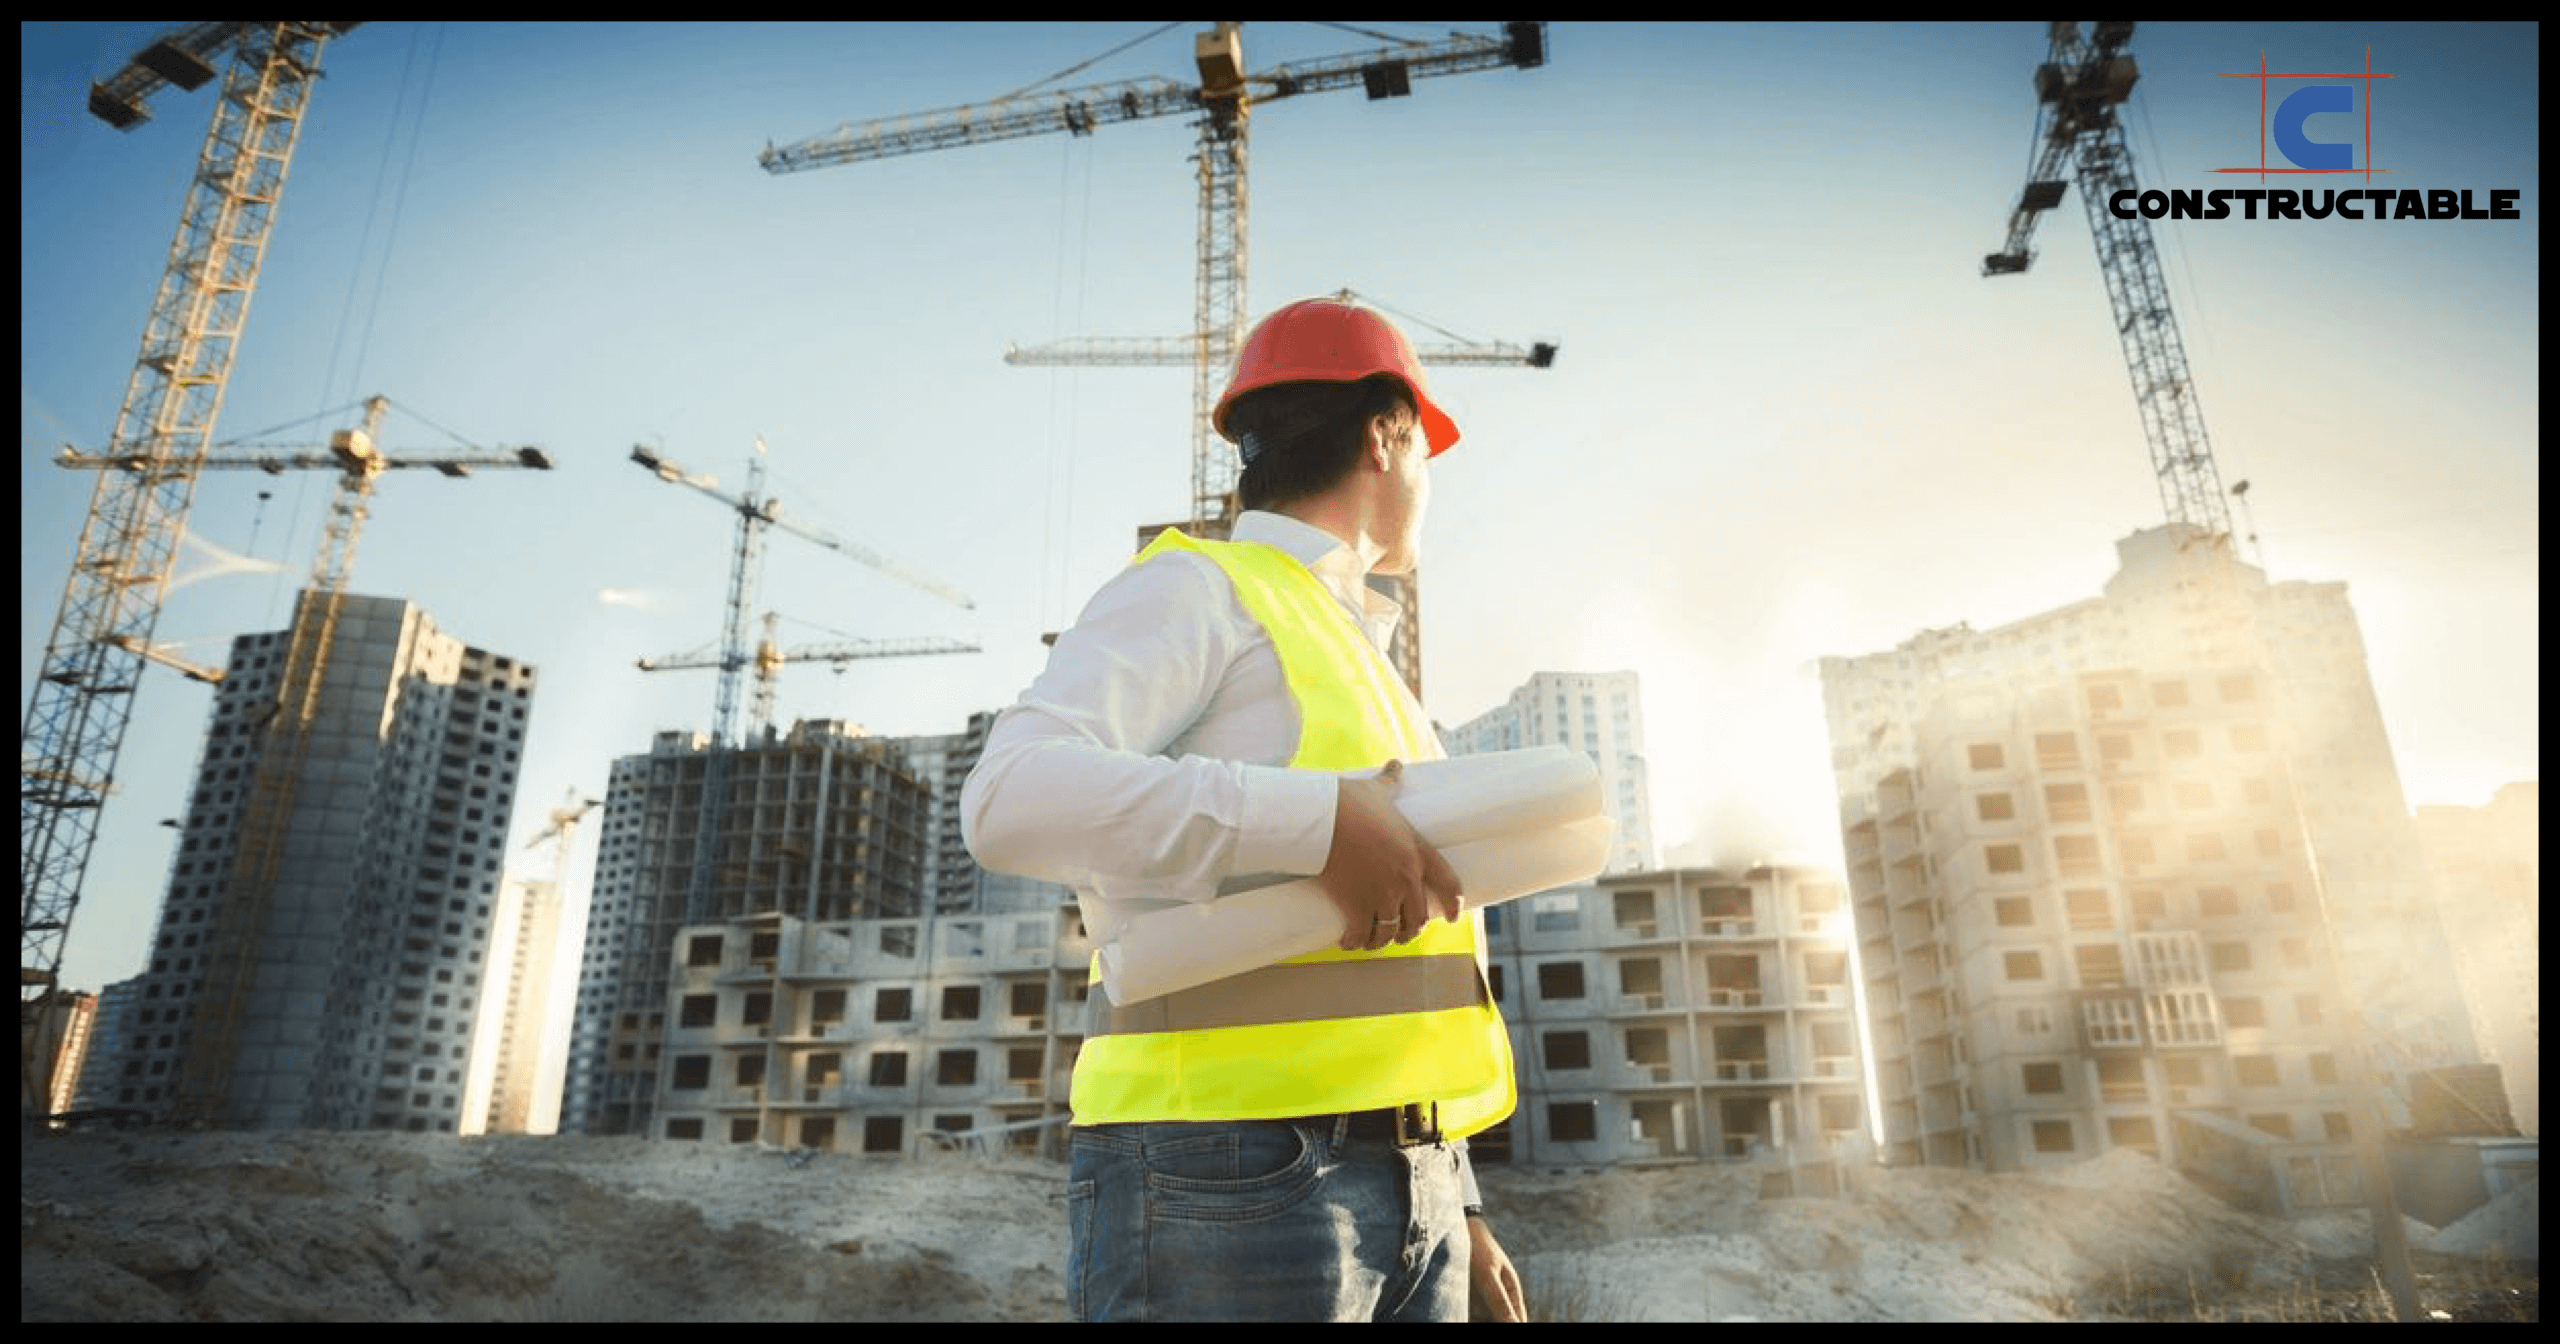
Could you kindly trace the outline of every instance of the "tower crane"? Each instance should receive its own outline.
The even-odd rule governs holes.
[[[2118,110],[2139,77],[2134,59],[2123,51],[2136,25],[2126,21],[2094,23],[2085,38],[2077,22],[2057,21],[2049,27],[2049,55],[2033,76],[2039,107],[2034,159],[2023,194],[2011,214],[2003,248],[1982,261],[1985,277],[2023,273],[2034,259],[2029,244],[2042,212],[2058,206],[2067,189],[2066,170],[2076,175],[2149,447],[2163,509],[2171,522],[2199,528],[2216,550],[2228,547],[2232,524],[2148,221],[2139,214],[2119,219],[2107,207],[2115,192],[2135,190],[2134,165]]]
[[[326,447],[267,450],[248,444],[233,452],[208,452],[194,463],[198,470],[255,469],[276,476],[295,469],[331,470],[340,474],[313,572],[314,590],[342,593],[377,481],[388,470],[431,469],[451,478],[467,478],[475,467],[549,469],[552,464],[541,449],[527,445],[497,450],[435,451],[399,450],[395,456],[377,446],[383,418],[391,406],[387,398],[377,395],[366,399],[361,427],[333,432]],[[140,475],[150,469],[149,459],[138,453],[85,454],[66,444],[54,461],[68,469],[112,469]],[[220,670],[195,667],[152,650],[145,653],[197,680],[219,681]]]
[[[630,458],[662,480],[691,488],[728,506],[739,519],[728,589],[710,748],[706,755],[701,814],[685,909],[686,923],[699,923],[711,915],[710,887],[730,750],[735,743],[739,679],[751,661],[747,632],[765,529],[778,528],[834,551],[929,594],[966,609],[974,609],[974,601],[956,588],[860,545],[836,537],[822,530],[784,519],[780,501],[763,493],[763,442],[758,440],[746,492],[738,495],[722,490],[714,477],[690,473],[646,445],[635,445]]]
[[[545,828],[523,847],[529,851],[549,846],[551,878],[556,882],[576,827],[586,814],[601,804],[601,800],[583,797],[573,788],[568,791],[563,804],[551,810]]]
[[[1244,67],[1240,22],[1221,21],[1194,39],[1197,84],[1154,77],[1037,93],[1027,91],[990,102],[849,125],[778,148],[769,145],[758,160],[769,173],[785,173],[1061,131],[1082,136],[1105,124],[1170,115],[1195,116],[1198,235],[1192,334],[1164,342],[1098,346],[1018,363],[1106,362],[1095,357],[1135,356],[1130,363],[1188,362],[1193,370],[1191,445],[1191,527],[1207,535],[1224,536],[1232,516],[1235,469],[1209,423],[1222,379],[1244,337],[1247,277],[1247,149],[1249,117],[1255,106],[1298,95],[1361,86],[1372,100],[1408,95],[1413,79],[1506,67],[1533,68],[1545,62],[1545,23],[1509,22],[1500,35],[1454,34],[1438,42],[1412,42],[1368,52],[1289,63],[1250,75]]]
[[[782,649],[777,640],[778,613],[768,612],[764,618],[765,632],[751,656],[756,686],[748,723],[751,738],[762,738],[772,724],[778,673],[785,662],[833,662],[841,672],[845,663],[862,659],[980,652],[978,645],[934,637],[921,637],[897,640],[854,640],[849,642]],[[726,666],[720,651],[697,651],[638,660],[642,671],[664,671]]]
[[[474,467],[549,469],[552,464],[540,448],[525,446],[496,450],[383,452],[376,444],[388,400],[378,394],[366,400],[361,428],[334,431],[325,450],[298,447],[269,452],[252,446],[236,452],[206,452],[193,463],[196,470],[257,469],[276,476],[295,469],[332,470],[339,474],[318,557],[313,565],[310,592],[326,595],[326,622],[332,627],[377,480],[388,470],[432,469],[452,478],[468,477]],[[148,474],[153,464],[141,453],[86,454],[66,444],[54,460],[62,468]],[[224,675],[221,669],[192,664],[155,646],[135,648],[141,656],[167,665],[193,680],[218,684]],[[325,630],[317,654],[325,659]]]
[[[358,22],[217,22],[185,25],[152,42],[115,75],[92,86],[87,106],[103,121],[126,131],[149,119],[148,99],[165,85],[192,92],[228,67],[110,441],[112,454],[134,458],[135,470],[100,473],[24,721],[21,758],[22,1040],[44,1038],[80,892],[193,495],[196,464],[206,453],[324,48]],[[22,1052],[22,1092],[40,1112],[49,1093],[43,1067]]]
[[[452,478],[468,477],[474,468],[550,470],[551,462],[539,447],[521,446],[500,450],[386,451],[377,444],[389,400],[377,394],[365,400],[361,427],[334,431],[325,450],[298,448],[199,454],[195,469],[332,470],[339,475],[318,555],[292,624],[273,709],[267,717],[218,919],[205,936],[205,984],[192,1001],[194,1035],[177,1097],[181,1119],[218,1120],[241,1019],[251,992],[266,911],[284,860],[296,799],[352,564],[378,478],[395,469],[432,469]],[[82,454],[67,445],[55,461],[64,468],[98,470],[104,475],[148,473],[153,463],[140,453]],[[217,681],[222,675],[148,648],[138,651],[200,680]]]

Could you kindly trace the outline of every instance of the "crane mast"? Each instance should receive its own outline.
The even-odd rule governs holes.
[[[166,83],[189,91],[213,79],[218,60],[231,59],[113,431],[111,452],[135,459],[136,470],[99,474],[22,730],[22,1036],[44,1036],[82,884],[193,496],[197,464],[206,453],[324,48],[355,22],[227,22],[190,25],[151,44],[121,72],[91,88],[90,110],[121,130],[148,119],[146,97]],[[41,1113],[47,1092],[30,1055],[22,1059],[22,1088]]]
[[[1984,276],[2024,273],[2032,261],[2030,241],[2042,213],[2058,205],[2068,186],[2065,171],[2076,177],[2149,448],[2163,511],[2171,522],[2190,525],[2225,545],[2232,530],[2230,515],[2149,224],[2139,213],[2120,219],[2107,206],[2115,193],[2137,189],[2133,162],[2119,110],[2139,76],[2135,63],[2123,50],[2134,30],[2133,22],[2096,22],[2085,38],[2076,22],[2060,21],[2050,25],[2048,59],[2033,76],[2039,111],[2035,158],[2001,251],[1984,258]]]
[[[1247,153],[1250,104],[1243,81],[1240,22],[1219,22],[1213,32],[1195,37],[1195,55],[1208,114],[1197,123],[1199,145],[1193,160],[1199,189],[1193,330],[1200,345],[1193,366],[1190,441],[1192,519],[1206,532],[1214,521],[1216,535],[1227,535],[1235,508],[1232,496],[1238,469],[1219,447],[1212,420],[1223,371],[1232,365],[1245,331],[1248,246]]]

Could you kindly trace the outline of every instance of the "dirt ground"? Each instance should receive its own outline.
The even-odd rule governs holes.
[[[188,1134],[148,1131],[71,1134],[21,1142],[21,1322],[201,1320],[430,1321],[1047,1321],[1064,1319],[1063,1169],[1030,1159],[943,1155],[900,1161],[624,1139],[346,1134]],[[2021,1321],[2139,1319],[2371,1319],[2383,1304],[2370,1276],[2364,1220],[2352,1214],[2282,1222],[2238,1214],[2147,1158],[2119,1151],[2048,1177],[1876,1170],[1841,1198],[1759,1199],[1760,1173],[1727,1166],[1638,1170],[1484,1169],[1488,1208],[1542,1318],[1585,1320]],[[2451,1319],[2537,1320],[2538,1187],[2527,1186],[2445,1230],[2407,1224],[2422,1270],[2423,1304]]]

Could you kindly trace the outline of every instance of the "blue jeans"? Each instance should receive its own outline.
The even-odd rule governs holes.
[[[1077,1320],[1368,1321],[1465,1321],[1468,1310],[1469,1244],[1460,1198],[1458,1149],[1441,1144],[1399,1149],[1384,1141],[1346,1138],[1344,1121],[1318,1122],[1131,1123],[1078,1127],[1072,1131],[1068,1193],[1070,1236],[1067,1291],[1070,1311]]]

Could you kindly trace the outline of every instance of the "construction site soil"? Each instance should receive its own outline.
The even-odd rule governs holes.
[[[903,1161],[628,1139],[344,1134],[249,1135],[145,1130],[22,1138],[21,1321],[1052,1321],[1065,1319],[1063,1168],[1027,1158],[939,1155]],[[1484,1168],[1489,1214],[1521,1270],[1537,1318],[1595,1321],[2387,1320],[2364,1217],[2348,1212],[2282,1221],[2239,1213],[2148,1158],[2123,1150],[2037,1177],[1930,1170],[1869,1171],[1838,1197],[1761,1198],[1764,1171],[1744,1165],[1636,1169]],[[2443,1230],[2408,1221],[2423,1309],[2437,1319],[2538,1320],[2538,1184],[2515,1190]]]

